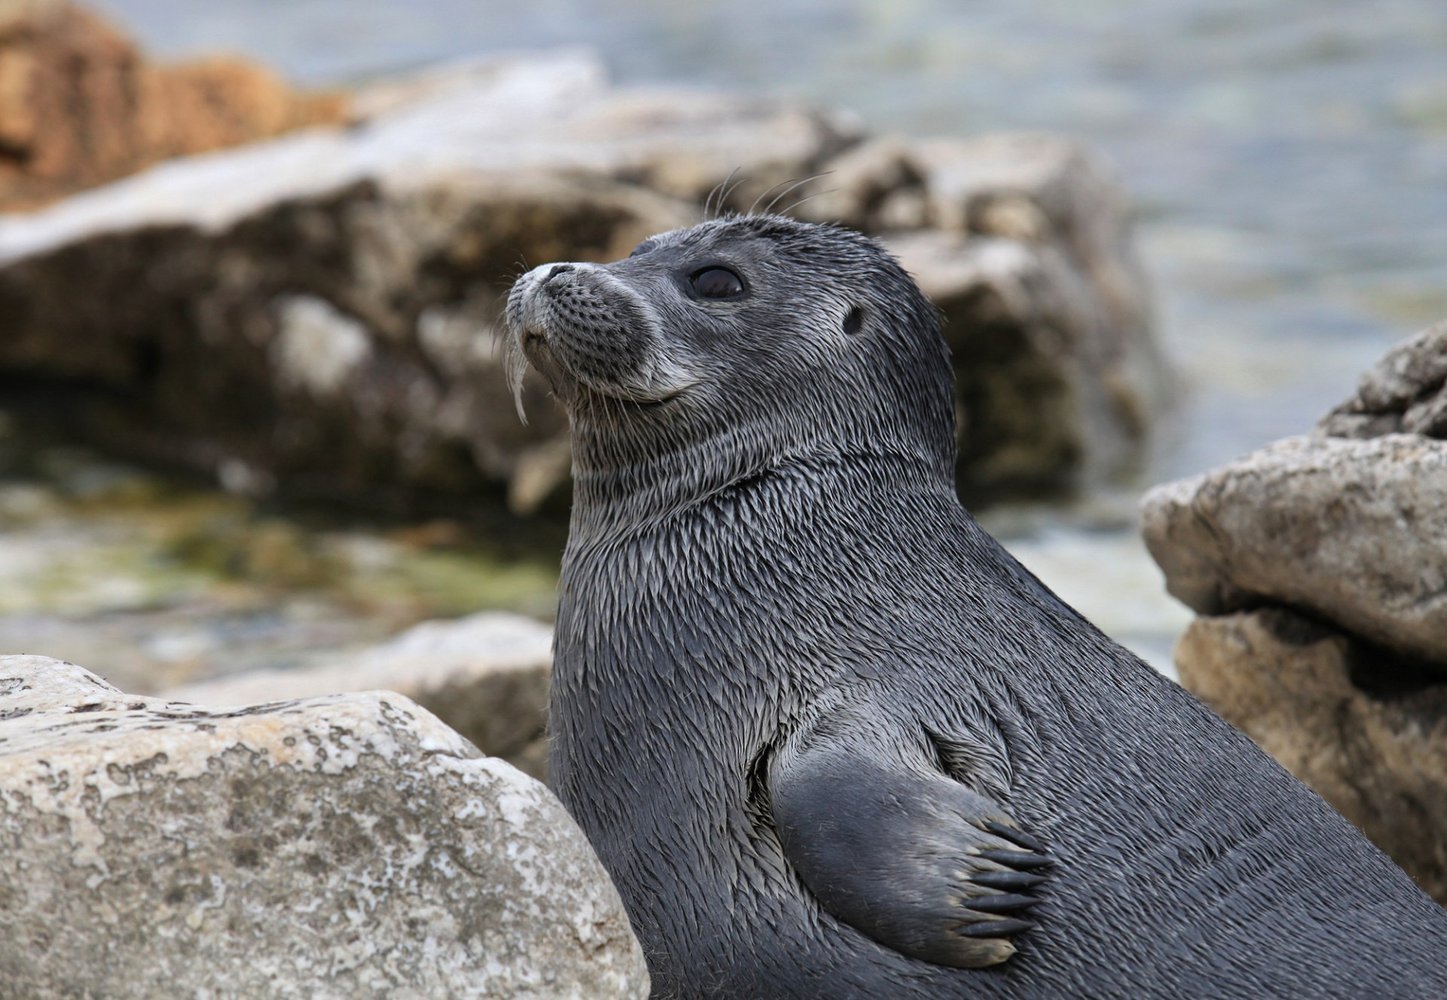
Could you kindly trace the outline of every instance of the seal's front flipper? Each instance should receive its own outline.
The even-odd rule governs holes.
[[[902,954],[941,964],[977,968],[1005,961],[1016,951],[1011,937],[1034,926],[1028,912],[1039,901],[1034,892],[1044,883],[1053,860],[1043,842],[1020,828],[995,799],[975,791],[943,772],[924,732],[891,731],[876,715],[847,709],[828,714],[787,738],[768,766],[769,805],[786,856],[825,911]]]

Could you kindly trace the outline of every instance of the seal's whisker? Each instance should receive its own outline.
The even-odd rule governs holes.
[[[791,193],[802,186],[825,176],[831,172],[825,171],[808,176],[796,181],[777,194],[763,210],[763,214],[772,214],[776,204]]]
[[[705,219],[715,218],[723,206],[729,184],[740,170],[740,166],[735,166],[722,181],[711,190],[704,204],[703,215]],[[717,197],[717,203],[715,206],[715,197]]]
[[[523,398],[523,385],[528,365],[527,359],[516,336],[510,334],[507,339],[507,353],[505,365],[506,378],[520,422],[525,425],[528,423]]]
[[[786,207],[780,208],[778,214],[787,215],[795,210],[800,206],[815,198],[825,195],[835,193],[840,189],[838,188],[831,188],[815,192],[804,196],[796,200]]]
[[[722,217],[728,200],[738,188],[742,186],[747,179],[747,176],[740,172],[740,168],[736,168],[734,172],[738,172],[738,177],[729,183],[721,195],[716,210],[716,217]]]
[[[791,184],[792,178],[788,178],[769,187],[760,193],[756,198],[745,215],[751,216],[757,214],[758,207],[764,198],[768,197],[781,187]]]

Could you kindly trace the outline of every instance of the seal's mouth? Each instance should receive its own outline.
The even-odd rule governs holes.
[[[523,380],[529,367],[536,369],[550,384],[555,396],[568,410],[599,405],[616,415],[662,412],[698,383],[668,355],[657,318],[643,295],[599,266],[583,264],[542,265],[519,278],[510,293],[503,316],[509,331],[507,375],[520,418],[526,420],[522,405]]]
[[[626,411],[643,413],[658,412],[683,399],[696,382],[686,383],[658,396],[646,395],[611,386],[601,386],[572,372],[542,327],[529,325],[517,330],[512,340],[513,351],[509,366],[509,382],[520,419],[526,422],[522,399],[522,381],[529,366],[535,368],[550,382],[557,393],[566,387],[568,394],[605,400]]]
[[[640,398],[614,394],[594,389],[593,393],[632,410],[647,412],[663,410],[671,404],[680,400],[687,393],[687,386],[656,398]]]

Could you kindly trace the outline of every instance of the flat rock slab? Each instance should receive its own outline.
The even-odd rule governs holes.
[[[408,699],[382,691],[223,710],[123,694],[86,670],[43,657],[0,657],[0,980],[7,995],[34,997],[644,997],[648,991],[646,968],[617,895],[574,823],[546,789],[502,762],[491,760]]]
[[[1314,612],[1352,633],[1447,672],[1447,442],[1414,434],[1393,433],[1361,440],[1320,435],[1282,440],[1222,469],[1154,489],[1144,500],[1143,528],[1149,549],[1165,573],[1169,591],[1201,614],[1221,614],[1265,603],[1282,604]]]
[[[488,755],[501,758],[541,781],[545,776],[546,752],[545,730],[553,632],[547,626],[522,616],[496,612],[484,612],[456,620],[424,622],[375,647],[305,669],[254,671],[191,684],[164,692],[168,699],[216,707],[249,705],[264,701],[383,689],[400,693],[424,707]]]

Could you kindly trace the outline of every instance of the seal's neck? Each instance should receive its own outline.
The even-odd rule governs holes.
[[[867,445],[823,439],[803,428],[782,436],[777,423],[741,421],[721,426],[685,442],[654,441],[648,448],[622,449],[594,440],[574,427],[574,494],[569,546],[598,543],[663,522],[737,486],[785,468],[805,465],[818,469],[841,466],[875,458],[911,470],[910,480],[938,482],[943,490],[953,494],[953,468],[938,455],[899,439],[877,437]]]

